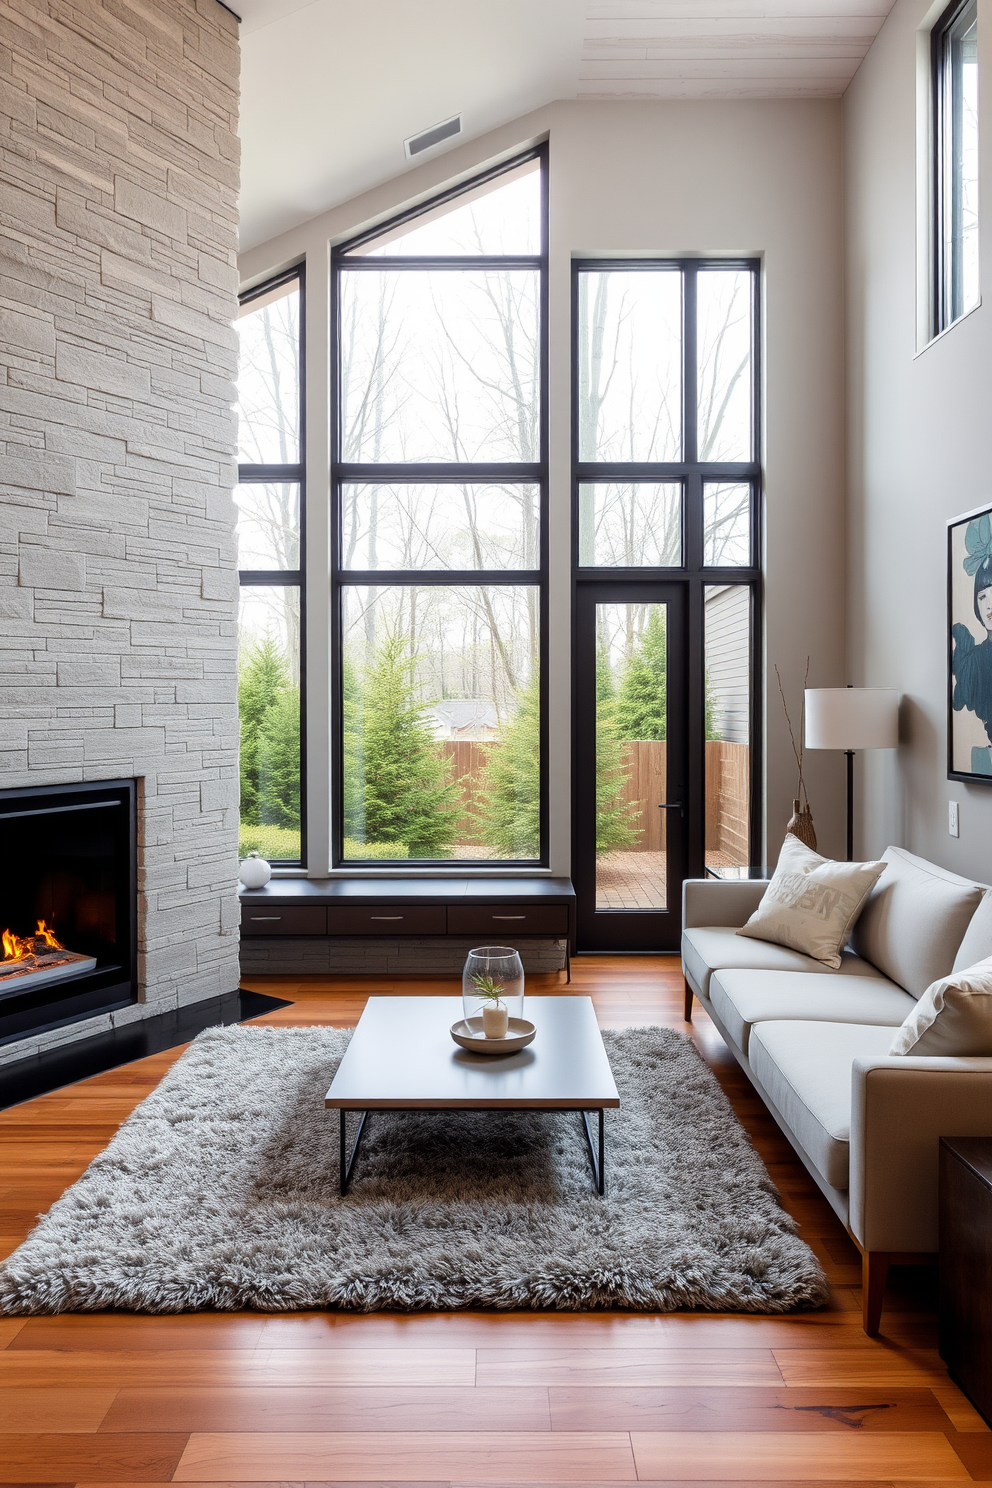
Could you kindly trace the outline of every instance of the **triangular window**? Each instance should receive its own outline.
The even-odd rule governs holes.
[[[540,161],[535,158],[449,199],[426,209],[423,213],[393,225],[353,249],[345,250],[350,255],[367,257],[535,256],[541,253],[541,182]]]

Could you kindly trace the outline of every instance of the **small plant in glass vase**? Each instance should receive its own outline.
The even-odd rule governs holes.
[[[472,981],[477,996],[482,1003],[482,1016],[484,1036],[488,1039],[501,1039],[507,1035],[509,1011],[502,999],[505,989],[505,984],[489,975],[473,975]]]
[[[524,974],[519,953],[511,946],[483,946],[470,950],[463,969],[462,984],[463,1014],[465,1020],[477,1019],[481,1013],[486,1038],[505,1038],[509,1018],[522,1018],[524,1005]]]

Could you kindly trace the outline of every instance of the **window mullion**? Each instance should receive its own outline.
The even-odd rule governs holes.
[[[697,266],[691,263],[685,266],[683,281],[683,438],[682,459],[684,464],[693,465],[698,459],[698,380],[697,355]]]

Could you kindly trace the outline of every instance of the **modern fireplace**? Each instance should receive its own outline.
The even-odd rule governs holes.
[[[117,781],[0,791],[0,1044],[7,1044],[40,1032],[127,1006],[137,1000],[136,957],[136,781]]]

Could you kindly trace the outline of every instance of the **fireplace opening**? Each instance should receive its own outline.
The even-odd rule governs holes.
[[[136,781],[119,781],[0,791],[0,1044],[136,1002]]]

